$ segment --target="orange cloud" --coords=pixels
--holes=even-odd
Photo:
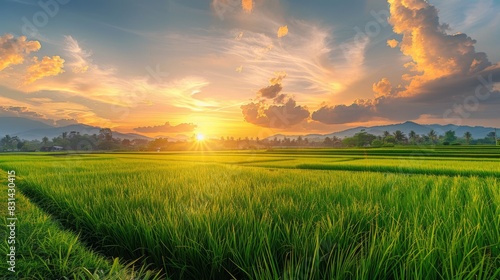
[[[270,79],[269,81],[271,85],[281,84],[283,79],[286,78],[287,74],[286,72],[282,71],[280,72],[275,72],[276,77]]]
[[[288,33],[288,26],[284,25],[286,26],[283,26],[279,27],[277,34],[278,38],[280,38],[286,36]]]
[[[312,114],[312,119],[320,122],[326,124],[341,124],[357,122],[365,122],[373,119],[374,116],[376,116],[376,110],[375,105],[372,100],[364,100],[360,99],[354,101],[354,103],[348,106],[346,105],[324,106],[319,109]]]
[[[260,89],[258,92],[259,96],[266,98],[272,99],[276,98],[283,88],[282,87],[280,84],[276,84]]]
[[[294,100],[291,97],[284,105],[275,105],[267,106],[265,102],[253,103],[254,102],[241,106],[245,121],[261,127],[280,128],[287,128],[297,124],[307,119],[311,115],[306,107],[302,106],[298,106]]]
[[[25,36],[23,36],[16,38],[11,34],[6,34],[0,37],[0,71],[12,65],[17,65],[23,63],[26,56],[31,52],[36,52],[41,48],[41,44],[37,41],[27,41]]]
[[[37,57],[32,58],[33,64],[27,68],[26,85],[34,82],[45,77],[51,76],[55,76],[59,74],[64,72],[63,67],[64,69],[64,60],[59,56],[55,56],[51,57],[45,56],[40,62]]]
[[[317,105],[322,95],[338,93],[346,89],[356,81],[365,75],[365,53],[369,40],[354,40],[345,44],[345,52],[343,47],[332,45],[331,30],[303,21],[292,22],[294,32],[287,35],[288,44],[276,44],[276,38],[264,33],[247,30],[241,40],[226,40],[228,47],[226,53],[228,60],[237,58],[237,63],[244,66],[245,72],[244,81],[255,88],[262,80],[269,80],[269,76],[279,70],[288,76],[287,90],[298,96],[307,94],[308,98],[303,102],[308,102],[309,107]],[[256,23],[269,21],[267,16],[256,12],[252,20]],[[280,24],[273,22],[273,28],[278,29]],[[270,81],[271,85],[276,82]]]
[[[253,8],[253,0],[242,0],[242,7],[243,11],[248,12],[248,13],[252,12]]]
[[[111,113],[117,117],[113,119],[121,121],[130,116],[132,109],[154,105],[159,108],[163,106],[175,107],[179,110],[201,111],[210,110],[220,105],[220,100],[211,99],[205,95],[197,94],[193,95],[192,92],[199,92],[210,83],[206,78],[195,76],[186,76],[182,78],[175,79],[162,76],[157,81],[153,75],[144,70],[144,76],[126,77],[121,77],[117,69],[93,63],[91,56],[92,52],[82,49],[78,41],[68,35],[65,39],[65,46],[67,61],[61,59],[45,58],[41,61],[37,61],[36,66],[31,66],[29,77],[23,87],[22,91],[31,92],[49,90],[62,93],[66,96],[78,96],[101,103],[103,107],[108,106],[109,110],[100,112],[106,115]],[[68,71],[64,75],[60,75],[51,79],[43,79],[35,83],[29,84],[33,81],[62,71],[62,66],[79,69],[86,68],[86,71]]]
[[[392,48],[396,48],[399,44],[399,42],[397,40],[393,39],[387,41],[387,45]]]
[[[392,90],[392,86],[390,82],[387,78],[384,78],[377,83],[373,84],[372,88],[373,90],[376,94],[375,96],[377,97],[388,96],[390,95]]]
[[[399,45],[401,52],[413,60],[404,65],[409,71],[401,76],[404,85],[393,86],[387,78],[383,78],[378,82],[373,84],[372,88],[375,93],[375,98],[371,100],[356,101],[350,105],[324,106],[312,114],[312,119],[327,124],[340,124],[371,121],[378,119],[395,120],[415,120],[424,115],[449,119],[450,114],[445,113],[451,111],[453,116],[464,112],[453,110],[464,110],[464,106],[450,104],[450,100],[463,100],[464,96],[469,96],[465,100],[472,98],[479,102],[488,97],[488,103],[478,105],[482,110],[471,112],[465,112],[467,117],[482,118],[498,118],[496,107],[500,102],[500,92],[490,88],[500,71],[500,65],[491,65],[485,53],[475,51],[474,45],[476,41],[464,34],[458,34],[450,35],[446,33],[447,24],[440,24],[437,9],[424,0],[388,0],[390,7],[390,16],[389,21],[392,25],[395,33],[401,34],[403,38],[399,44],[397,40],[388,40],[388,46],[395,47]],[[485,91],[489,88],[488,95],[478,95],[478,90]],[[486,81],[485,77],[489,77],[490,81]],[[461,115],[460,120],[466,117]]]
[[[390,7],[390,15],[389,22],[393,25],[393,29],[395,33],[403,35],[403,39],[399,45],[403,54],[412,58],[412,62],[405,65],[412,73],[410,77],[411,82],[409,87],[416,88],[425,82],[453,75],[466,75],[480,71],[491,65],[484,53],[476,52],[474,47],[475,41],[466,35],[461,33],[450,35],[446,33],[447,28],[447,24],[440,24],[437,9],[426,1],[420,0],[388,0]],[[406,92],[406,94],[415,94],[410,92]],[[388,44],[394,44],[388,40]]]
[[[296,125],[309,118],[310,114],[307,107],[297,105],[294,99],[285,94],[279,94],[283,90],[281,83],[286,76],[286,72],[275,72],[276,77],[269,80],[272,85],[261,89],[257,92],[257,98],[265,98],[260,100],[257,102],[253,102],[240,107],[242,111],[245,121],[252,124],[263,127],[278,128],[287,128]],[[274,104],[269,106],[266,99],[272,99]]]
[[[98,115],[90,108],[84,105],[66,101],[59,102],[54,100],[43,100],[43,106],[38,102],[23,98],[23,93],[19,92],[18,93],[15,98],[23,99],[25,100],[18,100],[0,96],[0,104],[9,104],[6,106],[0,106],[0,115],[28,118],[33,119],[52,124],[59,122],[61,120],[69,120],[67,119],[77,120],[81,123],[92,125],[99,125],[111,127],[114,125],[111,121]]]

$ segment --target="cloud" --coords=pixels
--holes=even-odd
[[[283,79],[287,77],[287,73],[283,71],[279,72],[275,72],[275,77],[271,78],[269,81],[271,85],[281,84],[283,80]]]
[[[399,45],[399,41],[398,41],[394,39],[391,39],[387,41],[387,45],[392,48],[395,48]]]
[[[46,124],[53,125],[59,127],[75,124],[80,123],[74,119],[64,119],[56,120],[48,118],[46,115],[33,111],[29,107],[19,106],[0,106],[0,116],[7,117],[17,117],[29,119],[38,121],[42,122]]]
[[[288,36],[288,26],[284,25],[286,26],[280,26],[277,33],[278,38],[285,37],[287,34]]]
[[[92,62],[88,59],[91,57],[92,53],[84,50],[81,48],[77,40],[76,40],[71,36],[65,36],[65,49],[67,53],[72,59],[69,65],[74,73],[83,73],[87,72]]]
[[[244,32],[239,32],[237,36],[234,38],[237,40],[241,40],[243,38],[244,34]]]
[[[307,108],[302,106],[298,106],[294,100],[291,97],[284,105],[275,105],[267,106],[264,101],[256,102],[241,106],[242,111],[245,121],[258,126],[272,128],[287,128],[300,123],[308,118],[310,114]]]
[[[174,126],[167,122],[163,125],[154,126],[138,127],[133,129],[136,131],[142,133],[179,133],[192,132],[197,126],[193,124],[189,123],[183,123]]]
[[[364,101],[356,101],[350,105],[324,106],[312,114],[312,119],[326,124],[338,124],[356,122],[363,122],[384,119],[388,121],[416,120],[422,117],[431,118],[441,118],[445,122],[462,122],[466,119],[498,119],[500,116],[497,108],[500,104],[500,92],[493,86],[500,81],[500,65],[490,63],[485,53],[475,51],[474,45],[476,41],[461,33],[450,35],[446,33],[448,28],[446,24],[440,24],[437,9],[424,0],[388,0],[391,14],[389,21],[393,26],[394,32],[403,36],[399,48],[404,55],[411,58],[411,62],[406,64],[408,71],[401,78],[401,83],[395,88],[388,79],[384,78],[373,84],[372,88],[375,93],[375,99]],[[388,40],[389,45],[398,43]]]
[[[246,13],[251,13],[253,9],[253,0],[242,0],[242,3],[241,1],[243,11],[248,12]]]
[[[286,73],[288,90],[295,94],[308,95],[311,99],[315,95],[319,95],[340,93],[361,78],[365,72],[364,68],[365,52],[369,42],[368,37],[361,40],[349,40],[344,44],[335,44],[331,29],[326,27],[305,21],[296,21],[289,19],[288,29],[293,27],[294,33],[288,33],[286,43],[280,43],[276,37],[266,31],[272,28],[279,29],[280,24],[269,15],[259,12],[254,14],[251,20],[252,29],[245,30],[245,36],[238,40],[234,40],[231,35],[230,40],[222,38],[217,41],[219,46],[212,46],[207,50],[208,54],[222,45],[221,54],[227,56],[227,60],[236,60],[235,65],[243,65],[245,74],[240,81],[248,85],[254,85],[270,76],[278,69]],[[204,42],[213,41],[213,38],[203,38]],[[200,52],[201,48],[197,47],[196,51]]]
[[[355,122],[365,122],[383,119],[387,121],[398,121],[417,120],[423,117],[436,119],[440,119],[445,123],[463,124],[468,120],[498,120],[500,116],[498,109],[500,105],[500,91],[495,86],[500,80],[500,65],[483,70],[477,76],[459,77],[447,77],[428,82],[421,86],[419,95],[402,96],[395,93],[401,88],[392,88],[390,93],[387,92],[389,83],[383,79],[373,86],[379,86],[385,94],[371,100],[356,101],[350,105],[324,106],[312,114],[312,119],[327,124],[345,124]]]
[[[62,127],[76,124],[80,124],[79,123],[77,120],[73,119],[59,119],[61,120],[56,120],[54,123],[54,125],[58,127]]]
[[[52,79],[42,80],[36,83],[24,85],[23,90],[28,92],[47,91],[60,92],[67,96],[80,97],[102,103],[109,110],[97,112],[101,115],[109,115],[112,111],[115,116],[115,121],[121,121],[128,116],[133,108],[156,105],[158,107],[176,108],[182,110],[200,111],[216,107],[220,102],[200,94],[191,94],[195,92],[202,92],[202,89],[210,84],[208,80],[199,76],[182,76],[178,77],[168,76],[162,72],[163,68],[159,65],[144,69],[144,75],[131,77],[120,74],[118,69],[110,66],[104,66],[93,62],[91,57],[92,51],[85,50],[77,40],[71,36],[66,36],[64,41],[66,54],[68,61],[67,66],[72,67],[74,71],[69,71]]]
[[[211,71],[204,71],[205,77],[211,81],[210,90],[219,96],[219,100],[230,100],[234,103],[239,103],[249,95],[262,87],[262,82],[267,80],[276,71],[281,71],[287,75],[287,91],[309,106],[315,106],[327,97],[338,95],[366,76],[365,53],[370,40],[364,37],[356,40],[339,40],[333,26],[326,25],[306,20],[297,20],[291,17],[284,17],[284,9],[281,3],[268,1],[255,1],[263,8],[254,10],[251,16],[240,13],[228,13],[228,24],[215,26],[207,32],[195,32],[188,34],[180,32],[170,32],[166,35],[165,48],[174,53],[178,52],[191,54],[176,62],[199,71],[199,69],[211,69]],[[287,34],[285,42],[277,37],[275,32],[283,25],[283,21],[287,23],[287,28],[294,31]],[[236,96],[230,88],[235,88],[243,94]],[[223,83],[214,82],[223,79]]]
[[[286,76],[286,72],[275,72],[275,77],[270,79],[269,81],[271,85],[265,88],[260,89],[257,93],[257,98],[264,98],[242,106],[240,107],[242,111],[245,121],[258,126],[272,128],[287,128],[295,125],[309,118],[310,113],[307,107],[297,105],[294,99],[286,94],[279,94],[283,90],[281,83]],[[272,99],[274,105],[268,105],[266,99]]]
[[[371,120],[376,114],[374,105],[371,100],[356,100],[355,103],[348,106],[344,105],[328,106],[324,106],[319,109],[312,114],[312,119],[326,124],[340,124],[356,122],[365,122]]]
[[[284,94],[280,94],[274,98],[273,101],[276,104],[284,104],[286,100],[288,97],[288,95]]]
[[[269,98],[267,99],[272,99],[276,98],[283,88],[282,87],[280,84],[276,84],[260,89],[258,92],[260,97]]]
[[[51,125],[55,124],[56,120],[65,119],[74,119],[81,123],[92,125],[110,127],[116,124],[99,114],[95,107],[88,107],[100,103],[89,100],[85,103],[79,102],[83,99],[74,99],[64,92],[55,91],[23,92],[18,89],[14,89],[2,86],[0,86],[1,95],[0,96],[0,104],[8,104],[4,109],[0,109],[0,115],[22,117],[38,120]],[[107,110],[108,114],[111,110]]]
[[[373,85],[373,90],[376,94],[375,93],[375,97],[389,96],[390,95],[392,90],[392,86],[390,82],[387,78],[383,78],[383,79]]]
[[[0,116],[21,117],[23,117],[32,119],[45,118],[45,116],[36,112],[32,111],[27,107],[17,106],[0,106]]]
[[[16,38],[11,34],[6,34],[0,37],[0,71],[1,71],[10,66],[15,65],[22,64],[27,56],[32,52],[36,52],[41,48],[41,44],[37,41],[27,41],[26,37],[23,36]]]
[[[261,97],[269,99],[276,99],[274,103],[284,103],[284,98],[285,100],[286,95],[282,95],[284,94],[279,95],[283,88],[281,84],[283,80],[287,76],[286,72],[280,71],[282,72],[275,72],[275,77],[274,77],[269,80],[270,86],[263,88],[258,91],[258,96]]]
[[[64,62],[66,61],[59,56],[55,56],[51,57],[45,56],[40,62],[36,56],[32,60],[33,64],[28,67],[26,75],[27,75],[25,82],[28,84],[30,84],[36,81],[45,77],[51,76],[55,76],[59,74],[64,72],[63,67],[64,69]]]
[[[491,65],[485,53],[475,51],[474,45],[476,41],[472,39],[465,34],[461,33],[450,35],[446,33],[448,26],[445,24],[440,24],[437,9],[426,1],[420,0],[388,0],[391,14],[389,21],[393,26],[394,32],[403,36],[400,46],[401,52],[413,60],[405,66],[412,72],[404,78],[410,82],[406,94],[415,94],[414,90],[418,90],[418,86],[425,82],[452,75],[468,75],[477,73]]]

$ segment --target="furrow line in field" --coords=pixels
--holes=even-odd
[[[236,164],[232,164],[245,167],[252,167],[268,169],[299,169],[308,170],[331,171],[344,171],[359,172],[382,173],[413,175],[441,176],[454,177],[460,176],[465,177],[478,177],[482,178],[495,177],[500,177],[500,173],[492,171],[467,171],[423,169],[403,167],[385,166],[369,166],[347,165],[310,164],[300,164],[288,166],[272,166],[268,165]]]

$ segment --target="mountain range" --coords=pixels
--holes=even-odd
[[[0,138],[6,135],[17,136],[21,139],[28,140],[33,140],[37,139],[40,140],[44,137],[51,139],[59,136],[66,132],[76,131],[83,135],[86,134],[92,135],[93,134],[98,134],[101,128],[99,127],[82,124],[75,124],[59,127],[53,126],[39,121],[17,117],[0,117]],[[131,133],[121,133],[113,130],[113,137],[116,138],[133,140],[134,139],[143,139],[150,140],[151,138],[139,134]]]
[[[379,126],[372,126],[370,127],[362,126],[341,131],[328,134],[287,135],[279,134],[268,137],[267,139],[273,139],[275,138],[282,139],[286,138],[295,139],[299,137],[306,138],[310,141],[322,141],[327,137],[336,137],[340,138],[351,137],[362,131],[379,136],[383,135],[385,130],[392,134],[398,129],[407,135],[412,131],[420,135],[427,134],[433,129],[439,135],[444,135],[446,131],[450,130],[455,131],[456,136],[461,137],[468,131],[472,134],[473,138],[478,139],[486,137],[488,133],[494,132],[495,128],[491,127],[475,126],[439,125],[440,124],[423,125],[408,121],[403,123]],[[50,125],[39,121],[17,117],[0,117],[0,138],[6,135],[17,136],[21,139],[28,140],[41,139],[46,136],[50,139],[62,135],[63,132],[68,132],[75,131],[81,134],[99,134],[100,127],[93,126],[82,124],[75,124],[59,127]],[[117,131],[113,131],[113,137],[117,138],[133,140],[134,139],[144,139],[151,140],[152,138],[139,134],[133,133],[122,133]],[[185,138],[189,137],[180,134],[178,137],[169,137],[170,139]]]
[[[424,125],[409,121],[403,123],[370,127],[362,126],[341,131],[328,134],[318,134],[296,135],[287,135],[279,134],[266,138],[269,139],[274,139],[275,137],[282,140],[286,137],[291,139],[295,139],[299,137],[306,138],[310,141],[322,141],[327,137],[337,137],[342,139],[347,137],[351,137],[358,133],[363,131],[378,136],[382,136],[386,130],[387,131],[392,134],[396,131],[399,130],[407,135],[412,131],[420,135],[428,134],[432,130],[434,130],[438,136],[444,135],[447,130],[455,131],[455,135],[458,137],[462,137],[465,132],[470,132],[475,139],[485,138],[488,134],[495,131],[495,128],[491,127],[475,126],[459,126],[450,124],[446,125],[432,124],[428,125]]]

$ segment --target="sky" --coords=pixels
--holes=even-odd
[[[0,116],[25,117],[58,126],[78,123],[111,128],[116,131],[140,133],[151,137],[200,134],[208,136],[265,137],[278,133],[289,134],[329,133],[357,126],[370,126],[414,121],[423,124],[447,124],[500,127],[500,0],[358,0],[342,1],[320,0],[107,0],[0,0]]]

